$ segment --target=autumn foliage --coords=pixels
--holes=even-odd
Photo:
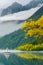
[[[21,29],[25,31],[26,33],[25,37],[30,36],[30,37],[34,35],[36,36],[34,37],[38,37],[43,36],[43,15],[36,21],[32,21],[34,20],[30,19],[30,22],[25,21],[24,23],[21,27]]]
[[[35,38],[33,40],[29,42],[24,44],[24,45],[19,46],[17,49],[24,50],[28,50],[26,51],[31,50],[39,50],[43,49],[43,14],[39,19],[35,21],[32,19],[28,20],[30,21],[25,21],[23,25],[22,25],[20,29],[24,31],[25,33],[25,34],[24,38],[29,40],[30,39],[28,37],[32,38],[30,37],[34,38],[33,37]]]

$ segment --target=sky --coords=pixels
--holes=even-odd
[[[0,0],[0,8],[5,8],[12,4],[13,2],[17,2],[23,5],[25,5],[31,1],[32,0]]]

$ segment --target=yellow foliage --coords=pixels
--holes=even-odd
[[[31,50],[29,51],[33,50],[37,50],[43,48],[43,43],[34,44],[36,45],[29,43],[31,44],[27,43],[23,45],[16,48],[16,49],[21,50],[25,50],[26,51]]]
[[[25,37],[30,36],[37,35],[34,37],[42,36],[43,34],[43,15],[36,21],[30,20],[30,22],[25,21],[23,25],[22,25],[20,29],[25,31],[23,32],[26,32]],[[23,29],[26,28],[25,30]]]
[[[21,53],[15,54],[18,56],[22,58],[29,59],[38,59],[43,60],[43,55],[39,55],[32,53],[28,52],[30,53]]]

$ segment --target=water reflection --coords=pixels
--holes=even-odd
[[[37,64],[42,65],[43,65],[43,51],[41,52],[36,51],[38,52],[31,52],[33,51],[29,52],[24,52],[20,53],[22,52],[16,53],[11,53],[7,59],[6,56],[4,54],[0,54],[0,65],[39,65]]]

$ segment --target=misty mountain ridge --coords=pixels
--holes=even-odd
[[[1,16],[4,15],[10,14],[16,12],[21,11],[23,6],[20,4],[16,2],[14,3],[10,6],[5,9],[3,9]]]
[[[39,5],[42,5],[43,4],[43,0],[42,1],[40,0],[32,0],[32,1],[24,6],[23,6],[17,2],[15,2],[11,5],[8,7],[4,9],[3,10],[1,14],[1,16],[4,16],[5,15],[14,13],[26,10],[37,7]],[[39,7],[40,7],[41,6],[39,6]]]

